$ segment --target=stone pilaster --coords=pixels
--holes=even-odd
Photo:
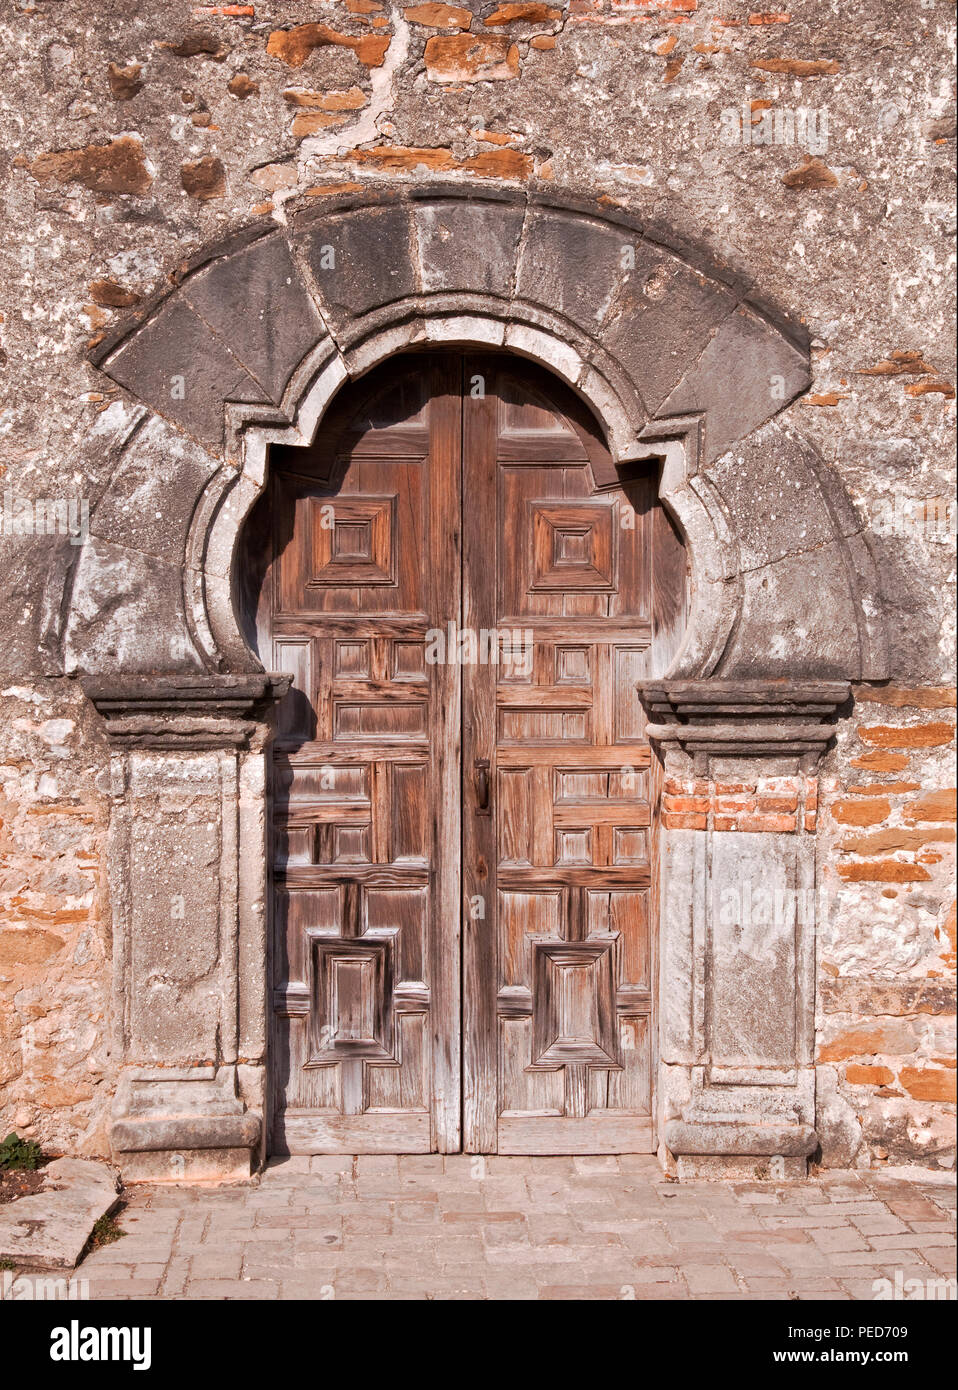
[[[850,692],[843,681],[703,681],[643,682],[638,689],[650,721],[646,732],[665,763],[660,829],[660,1134],[667,1164],[681,1176],[715,1176],[751,1173],[782,1177],[803,1175],[816,1148],[814,1046],[815,987],[817,764],[833,733],[833,719]]]
[[[111,1130],[113,1152],[126,1180],[248,1176],[263,1154],[266,1042],[266,746],[273,704],[288,688],[287,676],[143,676],[86,679],[83,687],[104,719],[111,748],[112,810],[109,872],[113,925],[113,1031],[120,1072]]]

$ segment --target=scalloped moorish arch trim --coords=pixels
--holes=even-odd
[[[230,592],[230,570],[241,523],[264,483],[268,444],[310,442],[335,391],[393,353],[428,344],[502,347],[538,361],[574,387],[603,428],[614,465],[656,456],[665,460],[661,496],[686,536],[692,564],[692,613],[685,641],[668,674],[882,678],[886,663],[876,576],[854,509],[811,444],[774,420],[810,383],[807,334],[758,303],[749,287],[685,249],[681,253],[648,234],[635,218],[583,201],[477,185],[403,190],[371,190],[293,211],[282,230],[270,223],[246,229],[179,268],[176,288],[154,300],[94,350],[96,364],[151,411],[154,438],[168,425],[184,463],[162,492],[168,532],[183,537],[182,551],[172,555],[167,535],[161,559],[180,571],[179,634],[140,641],[131,669],[253,670],[258,664],[239,633]],[[110,631],[134,591],[141,638],[156,606],[171,620],[167,572],[163,594],[149,595],[150,577],[130,556],[151,546],[130,542],[109,494],[93,512],[90,550],[75,567],[113,615]],[[95,670],[117,653],[87,605],[50,604],[60,619],[48,645],[61,648],[66,669]]]
[[[886,676],[883,618],[875,569],[854,508],[825,461],[783,413],[811,382],[806,334],[757,300],[749,287],[685,248],[673,248],[626,214],[583,201],[496,188],[443,185],[328,199],[240,233],[178,269],[175,286],[97,347],[93,360],[134,399],[107,410],[98,429],[111,462],[110,482],[91,507],[90,536],[50,575],[44,648],[50,669],[79,674],[105,721],[112,751],[111,884],[114,926],[114,1011],[120,1072],[111,1142],[128,1178],[247,1175],[263,1154],[266,1109],[266,744],[269,710],[287,680],[266,675],[241,634],[233,580],[240,531],[266,480],[270,444],[310,444],[338,390],[396,352],[431,345],[501,348],[535,360],[569,383],[595,414],[613,460],[599,487],[614,486],[619,466],[650,457],[662,460],[660,495],[684,533],[692,565],[692,609],[684,641],[670,667],[640,689],[666,774],[701,798],[703,783],[791,777],[797,806],[793,826],[720,833],[707,814],[661,818],[658,1128],[664,1161],[683,1171],[747,1170],[771,1158],[796,1176],[816,1145],[814,921],[775,926],[756,953],[715,915],[723,888],[760,871],[778,893],[805,894],[815,883],[815,770],[851,681]]]

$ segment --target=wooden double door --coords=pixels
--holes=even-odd
[[[345,392],[310,449],[273,450],[270,484],[250,527],[244,573],[264,663],[295,676],[272,743],[271,1064],[273,1152],[413,1152],[594,1153],[652,1150],[655,954],[651,819],[654,776],[635,684],[648,673],[656,632],[678,632],[684,608],[685,554],[656,499],[656,479],[646,475],[597,492],[593,472],[608,457],[596,427],[578,401],[548,374],[515,358],[449,353],[401,356]]]

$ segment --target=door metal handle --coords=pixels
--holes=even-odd
[[[490,815],[489,796],[489,759],[477,759],[475,763],[477,794],[477,814]]]

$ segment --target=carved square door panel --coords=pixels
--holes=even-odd
[[[545,373],[511,358],[438,354],[401,357],[344,392],[309,449],[273,450],[270,486],[253,525],[247,588],[256,595],[255,623],[264,663],[295,678],[278,714],[272,761],[272,1147],[286,1152],[642,1152],[654,1148],[654,932],[652,811],[657,786],[634,684],[648,674],[656,630],[680,628],[684,613],[685,557],[656,498],[655,478],[643,475],[597,492],[593,468],[605,446],[582,406]]]

